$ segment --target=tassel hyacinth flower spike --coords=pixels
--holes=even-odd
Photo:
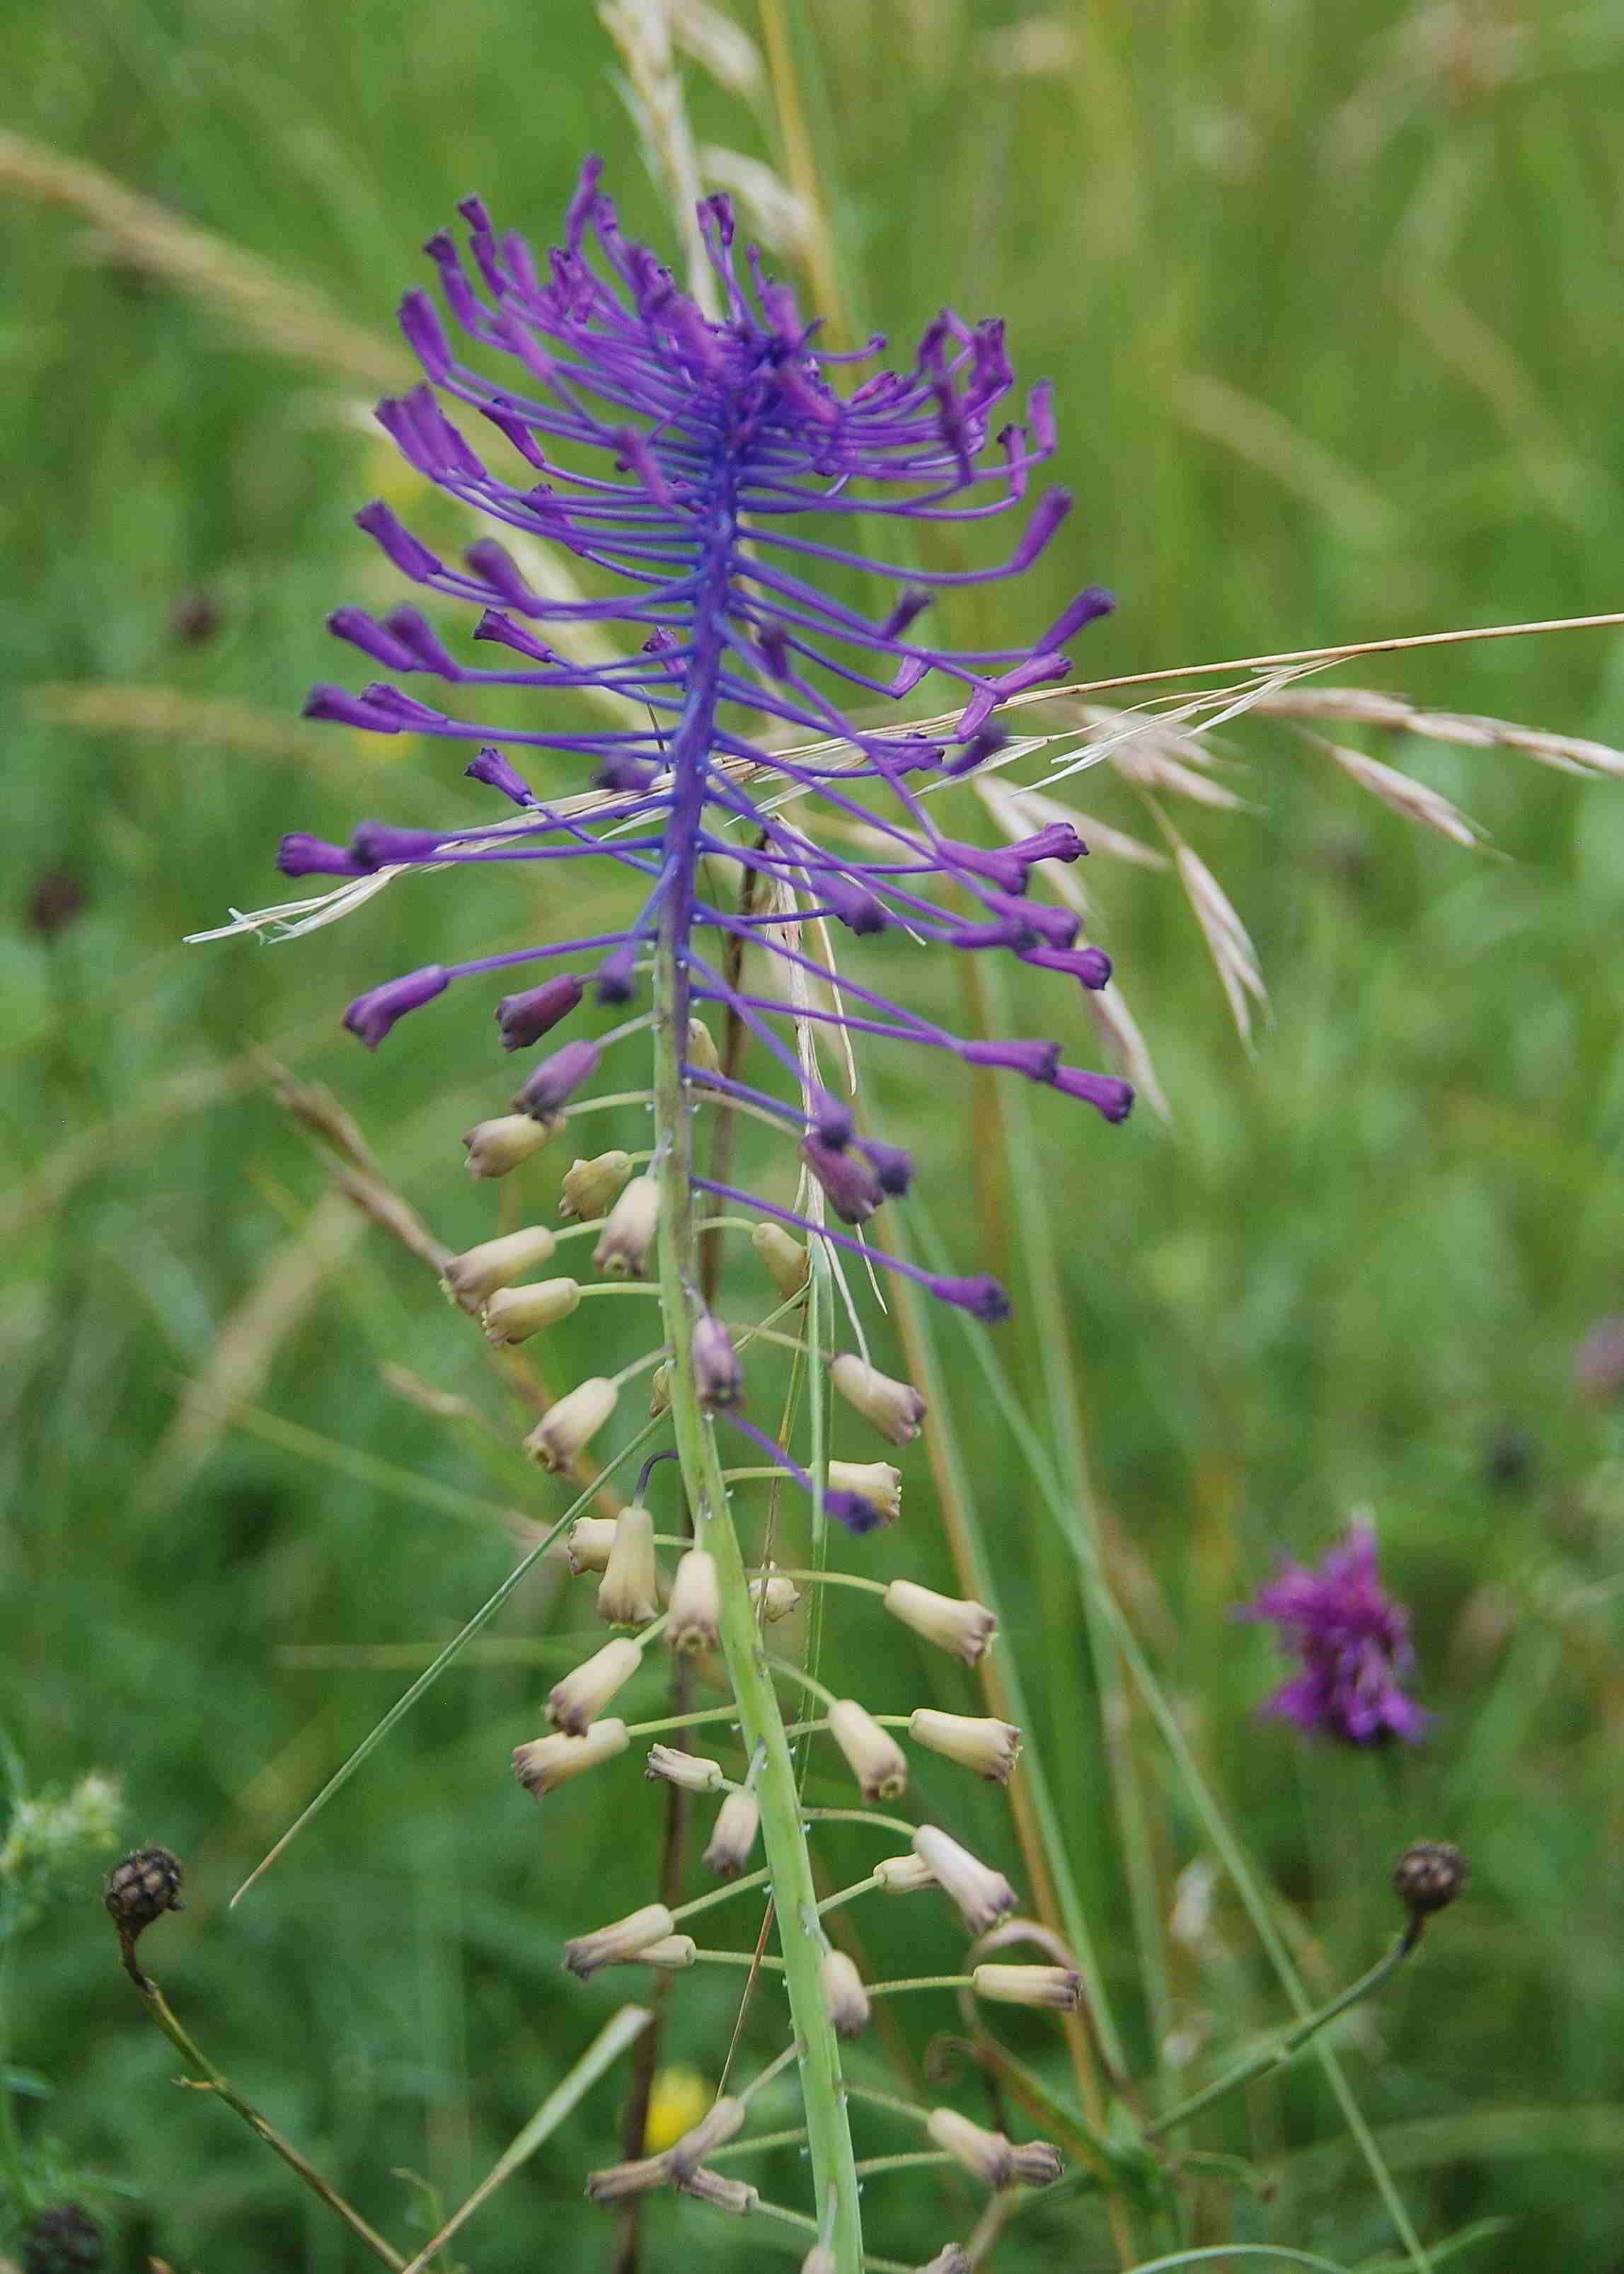
[[[516,1170],[588,1103],[606,1054],[652,1033],[651,1150],[576,1158],[565,1178],[560,1239],[594,1231],[593,1268],[606,1279],[658,1281],[660,1344],[620,1374],[595,1374],[554,1404],[525,1443],[544,1467],[568,1469],[613,1421],[623,1382],[656,1362],[655,1412],[668,1416],[693,1536],[674,1563],[643,1507],[578,1525],[571,1562],[602,1577],[598,1608],[621,1631],[553,1689],[545,1727],[515,1756],[518,1777],[538,1799],[589,1769],[610,1778],[635,1730],[628,1700],[658,1637],[673,1653],[718,1653],[743,1761],[734,1768],[656,1744],[647,1773],[719,1798],[704,1859],[723,1885],[688,1903],[654,1901],[567,1946],[569,1968],[703,1963],[688,1915],[756,1892],[772,1905],[776,1953],[763,1997],[784,1993],[804,2105],[811,2204],[797,2213],[816,2264],[854,2274],[863,2247],[841,2044],[866,2025],[870,1991],[975,1985],[972,1973],[865,1987],[823,1921],[856,1895],[929,1888],[978,1936],[1014,1909],[1010,1884],[938,1826],[874,1818],[902,1854],[819,1904],[793,1742],[809,1743],[853,1799],[893,1806],[909,1775],[898,1730],[964,1771],[1002,1782],[1013,1770],[1020,1734],[1011,1724],[921,1710],[876,1715],[769,1651],[765,1630],[827,1577],[872,1592],[872,1605],[972,1666],[993,1639],[991,1614],[907,1582],[775,1569],[765,1536],[746,1555],[718,1443],[718,1427],[756,1464],[732,1479],[780,1478],[856,1536],[898,1515],[901,1472],[884,1460],[800,1463],[753,1419],[741,1345],[759,1335],[832,1361],[831,1385],[890,1449],[906,1446],[925,1417],[919,1393],[823,1338],[853,1254],[991,1324],[1010,1308],[994,1279],[936,1274],[868,1244],[862,1227],[910,1186],[914,1168],[822,1082],[816,1041],[861,1037],[1025,1078],[1120,1122],[1132,1093],[1036,1039],[968,1040],[829,966],[829,926],[877,941],[872,954],[898,966],[922,948],[1010,956],[1053,987],[1104,985],[1110,967],[1067,911],[1032,895],[1034,877],[1086,850],[1064,823],[993,851],[944,834],[929,794],[1000,749],[999,704],[1068,674],[1067,643],[1112,603],[1089,585],[1026,649],[951,649],[927,637],[929,603],[1019,575],[1050,545],[1071,500],[1034,482],[1056,445],[1048,388],[1034,388],[1017,419],[1001,324],[938,315],[906,369],[851,373],[884,348],[831,355],[750,248],[738,257],[727,200],[707,199],[699,216],[723,313],[710,320],[647,249],[627,241],[589,163],[568,211],[563,245],[541,260],[468,200],[466,253],[444,234],[428,245],[455,335],[426,292],[409,294],[401,318],[425,382],[378,413],[410,466],[471,509],[573,557],[596,597],[553,598],[490,536],[449,566],[379,502],[357,518],[402,575],[438,599],[473,605],[472,651],[417,607],[337,610],[330,629],[387,677],[314,691],[311,717],[471,746],[467,774],[511,802],[506,819],[440,832],[363,822],[346,847],[291,834],[280,852],[286,874],[348,880],[500,862],[613,865],[631,889],[623,927],[392,978],[351,1004],[344,1022],[368,1048],[451,988],[523,971],[494,1011],[508,1050],[547,1045],[511,1103],[469,1133],[468,1168],[481,1178]],[[588,1294],[539,1228],[492,1237],[447,1267],[447,1291],[503,1344],[545,1331]],[[669,2185],[739,2215],[771,2208],[703,2161],[747,2121],[748,2086],[666,2154],[594,2175],[590,2193],[606,2202]],[[1056,2152],[921,2107],[928,2140],[992,2187],[1048,2183]],[[757,1190],[696,1165],[694,1126],[701,1107],[778,1134]],[[743,1229],[778,1309],[744,1328],[716,1314],[714,1240]],[[996,565],[926,569],[869,556],[885,524],[904,554],[1009,514],[1018,531]],[[955,691],[956,723],[930,739],[871,717],[934,675]],[[583,760],[592,798],[549,803],[517,770],[523,751]],[[547,642],[582,625],[616,642],[613,659],[580,662]],[[519,728],[482,716],[490,689],[537,697]],[[1027,1997],[1032,1969],[981,1968],[995,1995]],[[1052,1967],[1029,2002],[1068,2004],[1075,1975]],[[581,697],[617,698],[618,724],[580,723]],[[804,1721],[789,1729],[775,1684],[785,1675]],[[613,1006],[624,1023],[589,1036],[594,1005]],[[504,472],[470,441],[486,422]]]

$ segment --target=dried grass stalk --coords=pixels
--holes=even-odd
[[[1267,1007],[1267,998],[1253,945],[1235,908],[1208,868],[1191,848],[1180,843],[1174,856],[1177,870],[1207,946],[1242,1040],[1250,1046],[1252,1028],[1252,1004]]]
[[[1314,741],[1352,780],[1395,812],[1464,847],[1474,847],[1481,842],[1484,834],[1474,822],[1448,799],[1407,774],[1348,747],[1315,736]]]
[[[1502,748],[1515,750],[1563,772],[1624,777],[1624,751],[1592,740],[1546,732],[1484,716],[1420,708],[1385,692],[1352,688],[1291,686],[1260,696],[1252,707],[1260,713],[1292,719],[1352,723],[1390,731],[1406,731],[1429,740],[1476,748]]]

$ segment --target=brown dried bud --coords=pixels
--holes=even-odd
[[[926,2128],[932,2142],[996,2190],[1012,2185],[1049,2186],[1060,2177],[1064,2165],[1057,2149],[1044,2142],[1013,2143],[1003,2134],[984,2129],[949,2108],[932,2110]]]
[[[947,2245],[929,2262],[918,2270],[918,2274],[972,2274],[973,2263],[962,2245],[953,2242]]]
[[[618,1397],[617,1384],[607,1377],[590,1377],[561,1397],[523,1442],[523,1451],[554,1474],[564,1470],[613,1412]]]
[[[656,1743],[650,1750],[645,1774],[650,1779],[667,1781],[687,1790],[703,1793],[713,1793],[726,1788],[726,1779],[720,1763],[707,1757],[690,1754],[680,1749]]]
[[[1429,1915],[1451,1904],[1466,1885],[1468,1874],[1459,1849],[1448,1842],[1423,1841],[1411,1845],[1400,1858],[1394,1871],[1394,1885],[1402,1902],[1417,1919]]]
[[[586,2191],[589,2201],[600,2204],[615,2204],[665,2186],[671,2177],[664,2155],[607,2166],[589,2174]]]
[[[883,1599],[885,1610],[923,1638],[959,1657],[966,1665],[975,1665],[989,1646],[996,1631],[996,1617],[978,1601],[947,1597],[906,1579],[890,1582]]]
[[[696,2168],[678,2181],[680,2190],[713,2207],[736,2216],[747,2216],[755,2210],[760,2200],[757,2190],[748,2183],[733,2180],[705,2167]]]
[[[770,1570],[749,1582],[748,1592],[751,1602],[759,1608],[763,1623],[768,1624],[777,1623],[797,1609],[802,1599],[801,1590],[792,1579]]]
[[[171,1851],[159,1846],[151,1846],[125,1856],[107,1876],[104,1884],[104,1905],[116,1922],[133,1938],[164,1913],[182,1908],[178,1894],[184,1867]]]

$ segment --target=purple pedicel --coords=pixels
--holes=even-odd
[[[727,200],[704,200],[699,218],[723,312],[709,320],[650,252],[625,239],[591,162],[568,208],[562,245],[544,262],[465,200],[466,248],[441,232],[428,245],[445,305],[414,290],[400,318],[425,381],[380,406],[379,420],[414,471],[515,541],[481,535],[455,564],[440,558],[378,501],[356,516],[398,572],[440,602],[470,606],[470,646],[414,606],[335,612],[334,634],[394,678],[436,679],[456,710],[440,709],[387,681],[315,689],[306,713],[365,731],[472,745],[467,773],[522,809],[493,833],[453,822],[445,833],[365,823],[349,849],[293,835],[281,855],[288,874],[354,877],[396,866],[565,861],[596,854],[644,878],[643,901],[620,930],[533,954],[602,953],[588,984],[601,1003],[628,999],[640,961],[669,952],[674,1020],[684,1031],[693,990],[731,1013],[790,1082],[784,1119],[838,1216],[859,1225],[913,1176],[907,1155],[861,1135],[843,1103],[803,1096],[786,1023],[799,1010],[872,1038],[928,1042],[969,1062],[1019,1072],[1119,1120],[1132,1101],[1126,1083],[1062,1067],[1042,1043],[961,1041],[849,977],[823,975],[819,915],[903,953],[944,941],[1101,985],[1110,967],[1097,949],[1073,950],[1077,918],[1031,895],[1036,870],[1084,850],[1067,823],[996,849],[938,838],[913,783],[970,772],[1004,748],[997,706],[1069,674],[1064,646],[1112,604],[1098,585],[1082,586],[1028,647],[954,651],[929,638],[929,599],[1019,575],[1058,538],[1071,501],[1034,480],[1056,448],[1046,386],[1018,413],[1002,325],[944,312],[927,326],[911,365],[853,380],[851,370],[883,349],[825,355],[788,289],[736,260]],[[920,534],[940,529],[961,559],[971,524],[1011,514],[1017,525],[992,565],[914,570],[839,544],[891,521],[908,555]],[[852,725],[831,689],[868,706],[939,681],[928,709],[960,714],[940,739]],[[534,1041],[581,999],[574,974],[504,1000],[498,1015],[509,1047]],[[525,1111],[554,1113],[596,1071],[596,1046],[582,1040],[555,1053],[524,1085]],[[546,807],[496,745],[567,755],[598,795]],[[732,948],[843,989],[864,1015],[807,1005],[725,960]],[[370,1040],[426,996],[424,973],[362,997],[350,1023]],[[539,540],[586,568],[591,598],[560,599],[518,564]],[[934,1277],[884,1258],[944,1300],[990,1319],[1008,1306],[991,1281]],[[895,598],[861,612],[815,581],[827,564],[890,582]],[[749,889],[735,905],[697,876],[701,860],[726,852],[745,864]],[[545,704],[548,695],[611,697],[613,720],[571,710]],[[553,637],[590,627],[600,661],[573,661]],[[534,694],[533,714],[485,700],[487,689]],[[454,966],[450,976],[523,962],[522,954]],[[474,441],[483,419],[497,435],[494,471]],[[838,826],[829,847],[808,832],[821,810]]]
[[[1400,1688],[1400,1678],[1414,1667],[1407,1611],[1387,1597],[1380,1582],[1374,1532],[1367,1524],[1355,1522],[1342,1544],[1330,1551],[1316,1570],[1287,1560],[1279,1577],[1234,1614],[1239,1618],[1276,1625],[1282,1647],[1299,1659],[1303,1670],[1266,1700],[1263,1712],[1285,1719],[1305,1735],[1323,1734],[1357,1746],[1375,1746],[1397,1739],[1413,1742],[1423,1736],[1431,1719]]]

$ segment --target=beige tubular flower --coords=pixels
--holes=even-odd
[[[919,1856],[909,1856],[883,1859],[874,1867],[874,1876],[881,1891],[891,1894],[912,1894],[937,1884],[931,1868]]]
[[[914,1851],[954,1901],[972,1932],[981,1934],[1016,1905],[1016,1896],[1007,1879],[984,1864],[938,1827],[925,1825],[914,1832],[912,1843]]]
[[[606,1214],[632,1173],[630,1156],[620,1150],[610,1150],[590,1159],[576,1159],[563,1176],[559,1213],[564,1220],[593,1220]]]
[[[648,1779],[667,1781],[689,1791],[711,1794],[725,1789],[726,1779],[720,1764],[712,1758],[690,1754],[671,1746],[656,1743],[650,1750],[645,1774]]]
[[[809,1265],[807,1249],[778,1225],[763,1220],[756,1225],[750,1241],[757,1257],[783,1299],[791,1300],[800,1293],[808,1281]]]
[[[649,1411],[650,1417],[658,1419],[669,1410],[672,1368],[671,1360],[666,1360],[657,1368],[651,1376]]]
[[[442,1273],[442,1284],[455,1301],[470,1311],[477,1310],[494,1291],[510,1285],[550,1260],[557,1245],[553,1233],[545,1226],[533,1226],[485,1242],[448,1261]]]
[[[996,1719],[968,1717],[920,1707],[911,1716],[908,1733],[914,1741],[968,1768],[981,1777],[1003,1783],[1008,1780],[1019,1751],[1021,1733],[1016,1726]]]
[[[1053,1966],[981,1964],[972,1969],[972,1985],[976,1997],[990,2001],[1066,2011],[1077,2010],[1080,2001],[1080,1976],[1073,1969]]]
[[[590,1377],[557,1402],[522,1443],[525,1454],[555,1474],[567,1467],[613,1412],[619,1395],[615,1382],[605,1377]]]
[[[560,1276],[530,1284],[497,1290],[485,1306],[484,1321],[487,1339],[496,1345],[514,1345],[569,1315],[578,1305],[582,1290],[575,1279]]]
[[[924,1397],[910,1385],[888,1378],[854,1353],[839,1353],[830,1361],[830,1376],[834,1388],[894,1445],[904,1446],[916,1437],[928,1408]]]
[[[854,1962],[844,1953],[831,1948],[824,1953],[821,1965],[822,1984],[826,2008],[837,2035],[846,2039],[855,2038],[866,2029],[870,2014],[870,2000]]]
[[[680,2137],[666,2152],[673,2176],[679,2180],[700,2166],[707,2156],[733,2138],[743,2127],[748,2112],[743,2100],[726,2095],[715,2101],[700,2121]]]
[[[759,2204],[759,2194],[754,2187],[702,2166],[677,2180],[677,2185],[684,2192],[719,2210],[741,2217],[751,2214]]]
[[[802,1599],[800,1588],[787,1577],[770,1572],[749,1582],[748,1593],[751,1601],[758,1607],[764,1624],[774,1624],[789,1615],[798,1608]]]
[[[899,1471],[887,1463],[855,1464],[831,1460],[828,1465],[828,1482],[830,1490],[854,1493],[870,1503],[883,1526],[894,1522],[900,1513],[901,1477]]]
[[[647,1947],[673,1935],[676,1925],[670,1909],[665,1905],[653,1902],[603,1928],[566,1943],[564,1962],[567,1969],[583,1979],[604,1966],[626,1962]]]
[[[907,1580],[894,1580],[886,1586],[883,1600],[886,1611],[928,1640],[958,1656],[966,1665],[975,1665],[991,1645],[996,1631],[996,1617],[975,1600],[949,1598]]]
[[[1013,2184],[1038,2187],[1049,2185],[1060,2177],[1064,2165],[1057,2149],[1044,2142],[1013,2143],[1004,2134],[987,2131],[948,2108],[932,2110],[926,2128],[932,2141],[995,2190]]]
[[[650,2192],[669,2183],[670,2174],[664,2155],[605,2167],[589,2174],[586,2193],[589,2200],[597,2204],[613,2204]]]
[[[514,1774],[538,1800],[558,1785],[625,1751],[629,1741],[625,1723],[618,1719],[592,1721],[581,1735],[555,1735],[516,1747],[512,1757]]]
[[[678,1933],[643,1946],[624,1962],[651,1966],[666,1972],[687,1969],[695,1962],[698,1946],[692,1936]]]
[[[744,1790],[729,1792],[718,1811],[712,1834],[702,1857],[704,1867],[724,1879],[733,1879],[742,1871],[754,1847],[759,1829],[760,1808],[753,1794]]]
[[[858,1701],[843,1698],[829,1707],[828,1728],[858,1781],[863,1798],[868,1802],[897,1798],[906,1790],[907,1779],[906,1761],[900,1747]]]
[[[611,1624],[640,1626],[652,1619],[658,1611],[657,1578],[654,1521],[649,1510],[629,1504],[616,1519],[615,1536],[597,1597],[598,1615]]]
[[[628,1638],[614,1638],[561,1679],[553,1688],[549,1698],[549,1719],[559,1728],[572,1736],[582,1736],[615,1693],[642,1665],[642,1653],[637,1644]]]
[[[561,1124],[558,1118],[541,1122],[525,1114],[515,1114],[485,1120],[466,1133],[463,1141],[467,1149],[465,1165],[470,1176],[485,1180],[502,1177],[541,1149]]]
[[[617,1519],[611,1517],[583,1517],[577,1519],[566,1537],[565,1550],[572,1573],[578,1575],[585,1571],[603,1572],[606,1568],[617,1530]]]
[[[593,1253],[594,1269],[612,1277],[643,1277],[658,1225],[660,1201],[658,1180],[650,1172],[629,1183],[610,1212]]]
[[[716,1073],[721,1072],[721,1062],[714,1039],[704,1021],[696,1016],[689,1018],[688,1030],[687,1056],[691,1065],[703,1073]]]
[[[682,1654],[716,1648],[718,1638],[719,1595],[714,1558],[705,1550],[689,1549],[680,1559],[672,1586],[666,1638],[671,1651]]]

